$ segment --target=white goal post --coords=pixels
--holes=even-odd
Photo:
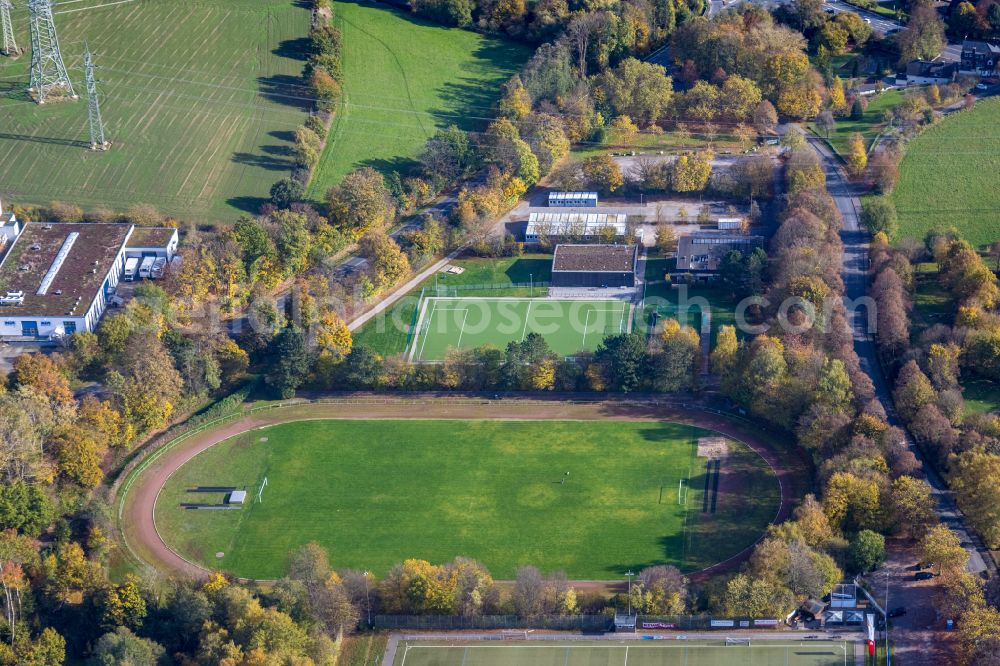
[[[268,485],[268,480],[266,476],[265,476],[258,491],[257,495],[257,499],[258,503],[262,502],[262,495],[264,488]]]

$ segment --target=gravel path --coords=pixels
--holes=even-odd
[[[785,465],[781,454],[754,428],[736,420],[707,411],[671,405],[658,400],[578,401],[534,399],[511,399],[495,400],[432,396],[389,396],[364,399],[348,399],[296,404],[248,416],[192,436],[162,455],[136,478],[123,500],[121,530],[129,550],[146,564],[163,573],[200,578],[207,576],[207,570],[182,558],[164,543],[154,525],[153,510],[157,495],[169,476],[193,457],[215,444],[246,431],[284,422],[314,419],[378,419],[399,418],[430,419],[597,420],[666,420],[714,430],[745,443],[764,458],[777,474],[782,499],[774,522],[781,522],[789,516],[794,502],[801,496],[800,482]],[[749,556],[749,548],[736,556],[691,575],[695,581],[735,568]],[[579,581],[582,587],[603,587],[620,581]]]

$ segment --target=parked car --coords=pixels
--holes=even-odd
[[[978,90],[983,91],[988,89],[988,86],[984,83],[979,83],[975,86],[976,90]]]
[[[892,618],[897,617],[901,617],[906,615],[906,607],[898,607],[893,609],[888,612],[888,617]]]
[[[871,24],[872,22],[870,18],[864,18],[864,22],[867,24]]]
[[[915,574],[914,577],[915,580],[926,580],[931,579],[935,576],[932,572],[922,571]]]

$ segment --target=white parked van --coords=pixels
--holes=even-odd
[[[127,258],[125,265],[123,276],[123,281],[132,281],[136,279],[139,266],[139,260],[137,257]]]
[[[140,279],[149,279],[151,276],[152,268],[155,261],[155,257],[149,256],[143,258],[139,270],[138,275]]]

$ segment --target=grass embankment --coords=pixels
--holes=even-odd
[[[417,305],[422,292],[433,296],[436,287],[457,287],[455,291],[442,291],[442,295],[475,296],[515,296],[520,297],[544,295],[548,291],[544,288],[516,287],[512,285],[536,283],[546,283],[550,280],[552,258],[551,254],[527,254],[523,256],[497,259],[479,258],[456,259],[449,264],[465,269],[461,275],[440,273],[427,279],[400,300],[383,314],[372,319],[354,333],[354,343],[366,345],[384,356],[403,353],[406,348]],[[476,285],[489,285],[495,288],[467,289]]]
[[[994,129],[1000,122],[1000,98],[979,101],[973,110],[954,113],[924,132],[908,144],[905,157],[901,163],[899,184],[891,196],[899,217],[898,238],[911,237],[921,240],[932,227],[941,225],[957,227],[964,238],[975,246],[982,247],[1000,239],[1000,191],[997,187],[997,175],[1000,171],[1000,137]]]
[[[290,151],[294,129],[305,120],[307,106],[300,78],[305,56],[303,50],[309,27],[309,9],[288,0],[262,0],[252,3],[229,0],[138,0],[130,4],[92,9],[101,0],[87,0],[56,16],[64,58],[80,100],[35,105],[27,96],[29,53],[15,60],[0,57],[0,153],[5,201],[43,205],[59,199],[89,209],[104,205],[122,212],[134,203],[151,203],[162,211],[196,222],[232,221],[240,211],[256,211],[275,181],[289,174],[293,166]],[[82,62],[83,42],[88,41],[100,71],[101,110],[111,148],[108,152],[90,152]],[[19,2],[13,16],[18,44],[28,48],[27,12]]]
[[[848,151],[848,143],[851,136],[855,133],[860,133],[864,139],[866,148],[870,148],[872,143],[881,132],[886,128],[887,124],[882,118],[883,111],[895,108],[903,99],[903,92],[899,90],[891,90],[869,97],[869,105],[860,119],[855,120],[848,117],[836,118],[836,127],[829,137],[829,142],[839,154],[846,155]],[[813,123],[808,123],[809,129],[818,136],[826,138],[827,134]]]
[[[573,579],[615,579],[628,570],[666,562],[690,571],[726,559],[753,542],[773,517],[780,499],[776,479],[764,462],[743,445],[731,444],[729,457],[722,461],[717,495],[706,480],[706,460],[697,457],[697,439],[711,434],[694,427],[664,422],[488,421],[373,421],[301,421],[254,431],[221,443],[194,458],[168,480],[155,507],[157,526],[166,542],[193,561],[248,577],[278,577],[284,573],[289,552],[313,540],[325,546],[337,567],[369,568],[380,575],[402,559],[416,557],[439,563],[460,555],[479,559],[500,579],[513,578],[516,567],[530,563],[544,570],[563,570]],[[188,492],[196,486],[245,486],[253,495],[265,476],[269,479],[262,500],[235,511],[182,509],[181,502],[221,502],[221,494]],[[706,491],[718,500],[702,503]]]
[[[429,23],[385,5],[336,1],[333,6],[335,24],[343,34],[343,99],[309,189],[310,196],[319,199],[348,172],[366,165],[381,171],[404,170],[413,163],[427,139],[438,129],[454,124],[466,130],[483,130],[490,119],[502,85],[531,57],[529,48],[464,30]]]

